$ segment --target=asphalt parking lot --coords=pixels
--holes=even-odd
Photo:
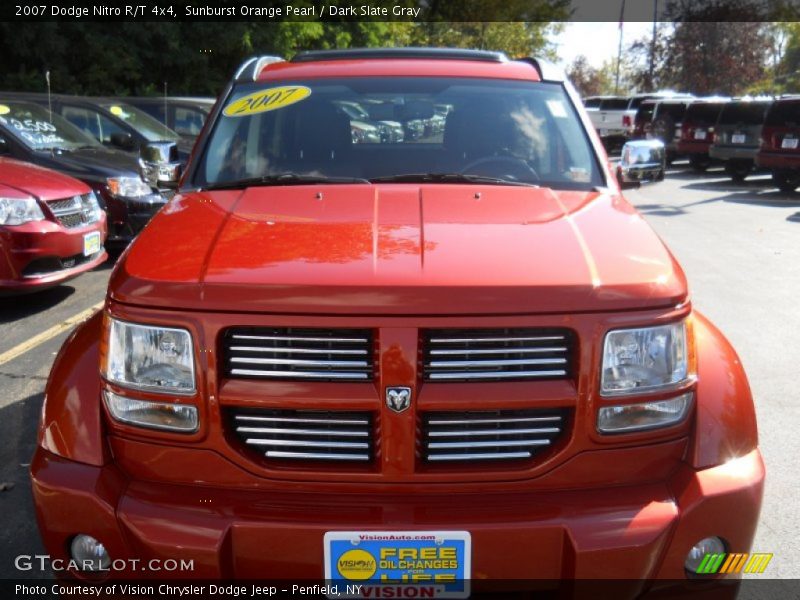
[[[768,469],[766,496],[754,551],[775,553],[768,572],[771,577],[800,578],[799,543],[795,533],[800,527],[796,496],[796,458],[800,452],[800,398],[795,385],[800,360],[800,309],[800,193],[788,196],[777,191],[766,176],[751,177],[743,184],[732,184],[719,169],[699,176],[680,163],[669,171],[665,182],[626,193],[670,247],[687,272],[695,304],[727,334],[739,352],[748,373],[756,399],[761,443]],[[111,262],[58,288],[32,296],[0,298],[0,438],[0,507],[0,578],[21,577],[14,567],[15,555],[43,553],[37,533],[26,472],[35,445],[36,427],[46,380],[53,358],[74,324],[102,301],[111,267]]]

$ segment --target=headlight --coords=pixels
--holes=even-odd
[[[668,325],[646,328],[613,330],[607,333],[604,346],[601,383],[601,395],[609,396],[658,390],[673,387],[688,380],[687,342],[686,323],[682,321]]]
[[[33,198],[8,198],[0,197],[0,225],[20,225],[29,222],[43,220],[44,216],[42,211],[37,201]]]
[[[96,222],[101,218],[102,211],[99,205],[98,200],[93,190],[91,192],[80,197],[81,199],[82,207],[84,212],[87,216],[89,224]]]
[[[122,396],[106,391],[104,395],[106,405],[112,417],[119,422],[142,427],[171,431],[190,433],[196,431],[198,427],[198,418],[197,407],[190,405],[135,399]]]
[[[603,407],[598,410],[597,428],[600,433],[626,433],[670,426],[680,423],[688,413],[693,394],[690,392],[668,400]]]
[[[145,183],[140,177],[116,177],[107,179],[107,185],[111,193],[115,196],[131,197],[134,198],[148,195],[152,193],[150,186]]]
[[[125,387],[165,393],[192,394],[195,390],[193,347],[191,335],[187,330],[134,324],[111,319],[107,352],[104,363],[105,370],[104,374],[107,380]]]

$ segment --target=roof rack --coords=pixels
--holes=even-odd
[[[374,59],[423,59],[446,60],[466,60],[492,62],[507,62],[508,59],[504,53],[492,51],[448,48],[405,47],[407,48],[362,48],[327,50],[306,51],[296,54],[291,61],[296,63],[333,60]]]
[[[561,82],[565,80],[566,78],[564,70],[548,60],[535,57],[524,57],[516,60],[532,65],[535,68],[539,76],[542,81]]]
[[[244,61],[237,70],[234,76],[234,80],[238,83],[249,81],[255,81],[263,68],[269,64],[285,61],[282,57],[271,55],[253,56]]]

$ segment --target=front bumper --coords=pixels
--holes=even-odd
[[[133,240],[152,218],[167,202],[168,198],[163,193],[153,193],[148,195],[134,198],[105,194],[104,199],[108,216],[108,241],[112,243],[127,243]]]
[[[194,570],[183,573],[135,572],[136,578],[319,580],[323,578],[323,535],[328,531],[412,530],[469,531],[472,537],[472,589],[477,589],[481,580],[626,579],[633,586],[631,598],[639,595],[648,580],[685,580],[683,562],[690,547],[701,538],[714,535],[724,538],[731,552],[749,552],[756,528],[763,490],[764,466],[758,449],[722,466],[696,471],[683,464],[666,480],[642,485],[542,492],[496,492],[448,494],[373,493],[314,494],[291,491],[274,495],[254,490],[155,483],[128,479],[113,463],[100,468],[70,461],[38,448],[31,467],[35,506],[44,544],[51,557],[64,559],[71,538],[78,533],[90,534],[104,543],[112,559],[193,559]],[[133,573],[122,570],[109,573],[110,578],[132,577]]]
[[[16,293],[41,289],[57,285],[88,271],[105,261],[108,256],[101,246],[106,237],[106,228],[105,217],[98,222],[74,229],[67,229],[56,223],[44,220],[27,223],[23,225],[0,228],[0,291]],[[100,250],[88,256],[84,256],[84,235],[100,232],[101,245]]]

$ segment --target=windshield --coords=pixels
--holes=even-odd
[[[450,78],[330,78],[301,81],[248,84],[237,88],[220,115],[194,177],[199,187],[262,179],[264,186],[297,183],[300,175],[350,181],[354,180],[447,183],[492,178],[498,183],[539,185],[565,189],[590,189],[604,183],[593,149],[568,97],[560,85],[536,82]]]
[[[101,105],[113,115],[129,124],[149,141],[179,141],[179,135],[169,128],[143,111],[128,104],[120,103],[107,103]]]
[[[53,149],[72,150],[83,147],[96,147],[101,146],[95,139],[85,134],[57,114],[51,114],[47,108],[38,105],[22,102],[8,102],[0,101],[0,127],[16,137],[28,147],[34,150],[44,150]]]
[[[763,123],[766,111],[770,107],[771,102],[732,102],[725,105],[719,118],[719,124],[729,124],[760,125]]]

